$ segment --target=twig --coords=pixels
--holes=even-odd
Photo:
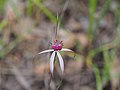
[[[63,79],[61,79],[59,84],[57,88],[56,89],[56,90],[60,90],[59,89],[62,83]]]

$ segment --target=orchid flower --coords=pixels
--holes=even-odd
[[[60,53],[62,51],[64,51],[73,52],[73,51],[69,49],[63,48],[63,44],[61,40],[61,42],[58,42],[58,40],[55,40],[52,46],[52,49],[47,50],[37,53],[40,54],[47,53],[48,52],[52,52],[50,59],[50,70],[53,75],[54,67],[54,63],[56,55],[58,56],[60,67],[63,74],[64,71],[64,62],[62,57]]]

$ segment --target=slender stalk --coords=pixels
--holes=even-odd
[[[57,25],[55,31],[55,39],[57,39],[57,32],[59,28],[60,23],[59,20],[59,15],[57,11]]]
[[[64,5],[60,13],[58,11],[57,14],[57,25],[55,31],[55,39],[57,39],[57,33],[59,29],[61,21],[64,15],[64,13],[68,6],[69,2],[69,0],[67,0]]]

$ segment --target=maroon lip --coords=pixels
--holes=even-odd
[[[56,51],[61,50],[63,45],[62,46],[62,41],[60,42],[57,41],[59,40],[55,40],[53,45],[52,46],[52,50],[53,48],[55,52]]]

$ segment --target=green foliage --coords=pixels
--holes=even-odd
[[[30,16],[32,15],[33,7],[33,2],[32,4],[30,0],[27,0],[26,3],[27,10],[26,11],[27,15]]]
[[[102,83],[101,79],[100,72],[98,68],[94,65],[93,68],[94,74],[95,72],[96,84],[96,89],[98,90],[102,90],[102,85],[101,81]]]
[[[6,0],[0,0],[0,12],[3,12],[4,7]]]
[[[93,34],[93,30],[94,20],[96,8],[97,2],[97,0],[89,0],[89,26],[88,31],[88,35],[92,40],[93,35],[91,34]]]
[[[119,8],[117,8],[114,13],[115,13],[118,25],[116,28],[117,33],[117,37],[109,44],[106,44],[101,46],[94,49],[90,49],[88,53],[88,56],[86,56],[90,58],[87,60],[92,60],[95,55],[100,52],[103,52],[104,67],[102,71],[100,71],[98,67],[92,63],[91,66],[92,64],[92,68],[95,74],[96,82],[96,89],[98,90],[102,90],[103,87],[102,86],[106,84],[111,78],[110,75],[110,71],[113,65],[113,62],[116,56],[115,53],[116,52],[115,49],[113,49],[110,51],[108,51],[112,48],[117,47],[120,43],[119,37],[120,35],[120,28],[119,30],[120,25],[120,23],[119,25],[120,19],[118,18],[120,15],[120,11],[117,9]],[[95,21],[94,23],[95,19],[95,13],[97,2],[97,0],[89,0],[89,24],[88,33],[88,37],[90,37],[90,41],[89,45],[91,46],[92,44],[91,42],[94,37],[94,33],[93,35],[94,28],[93,28]],[[104,17],[106,13],[109,9],[111,0],[106,0],[100,12],[99,17],[96,24],[97,24],[97,28],[96,26],[95,29],[98,29],[98,27],[100,20]]]
[[[2,20],[0,23],[0,33],[2,31],[4,27],[8,24],[8,20]]]
[[[30,0],[44,13],[51,21],[51,22],[56,24],[57,23],[57,19],[56,18],[50,10],[46,7],[44,5],[41,0]]]

